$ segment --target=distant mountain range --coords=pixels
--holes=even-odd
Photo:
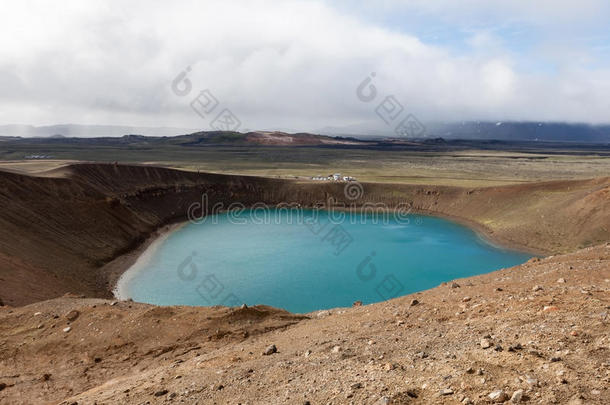
[[[432,137],[468,139],[527,140],[531,141],[572,142],[578,142],[605,143],[610,142],[610,125],[596,125],[561,123],[508,122],[465,122],[446,124],[448,123],[429,124],[427,129]]]
[[[198,146],[223,145],[248,146],[342,146],[365,145],[370,142],[346,137],[334,137],[304,133],[290,134],[282,132],[260,131],[243,133],[226,131],[199,131],[187,135],[171,136],[150,136],[130,134],[121,136],[85,137],[67,137],[59,134],[43,137],[28,137],[0,136],[0,143],[15,142],[21,144],[72,145],[103,146],[159,146],[168,145],[189,147]]]
[[[610,125],[595,125],[571,123],[545,122],[501,122],[465,121],[463,122],[424,122],[425,130],[424,137],[429,138],[496,140],[527,141],[573,142],[586,143],[610,143]],[[320,133],[331,135],[340,135],[371,138],[390,137],[396,138],[398,136],[391,132],[382,131],[367,124],[342,127],[326,127],[319,130]]]
[[[179,137],[171,143],[193,142],[196,137],[198,143],[244,143],[267,144],[315,144],[356,142],[360,139],[394,138],[404,140],[408,138],[398,136],[390,132],[380,131],[364,124],[344,127],[326,127],[317,131],[320,135],[304,133],[290,134],[279,131],[256,131],[244,133],[213,131],[202,131],[197,129],[166,127],[134,127],[126,126],[64,124],[51,126],[5,125],[0,126],[0,137],[39,137],[59,139],[64,138],[100,138],[123,137],[127,135],[140,135],[148,137]],[[466,121],[455,123],[436,122],[424,124],[426,128],[424,138],[479,140],[538,141],[592,143],[610,143],[610,125],[598,125],[563,123],[507,122]]]

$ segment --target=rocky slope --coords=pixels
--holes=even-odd
[[[0,403],[13,404],[149,404],[166,403],[213,404],[484,404],[504,402],[542,404],[605,404],[610,396],[610,243],[568,254],[553,256],[489,274],[447,283],[431,290],[377,304],[316,312],[303,317],[264,307],[242,308],[157,307],[131,302],[65,297],[17,308],[0,307]]]
[[[358,198],[350,200],[344,184],[294,181],[185,172],[155,167],[79,163],[37,177],[0,171],[0,348],[0,404],[106,404],[179,403],[220,404],[323,404],[496,403],[500,402],[602,404],[610,394],[610,348],[608,318],[610,302],[610,196],[610,178],[470,189],[413,185],[362,184]],[[446,283],[434,289],[378,304],[296,315],[268,307],[221,308],[159,307],[138,303],[85,297],[110,297],[111,278],[124,269],[130,255],[165,224],[184,220],[189,206],[206,194],[210,204],[297,203],[308,207],[321,202],[328,206],[361,208],[366,204],[383,204],[390,209],[404,203],[414,211],[447,216],[470,224],[498,241],[539,251],[554,253],[572,251],[478,277]]]
[[[59,296],[67,292],[81,293],[93,297],[111,297],[111,273],[105,266],[117,258],[141,245],[148,237],[165,224],[185,220],[189,206],[207,194],[210,206],[221,202],[226,208],[233,202],[240,202],[247,206],[257,202],[269,204],[296,203],[306,206],[322,203],[328,206],[361,208],[364,204],[382,204],[390,209],[404,203],[414,211],[446,216],[468,223],[484,232],[493,239],[506,244],[546,253],[564,252],[610,240],[610,178],[525,184],[521,185],[467,189],[455,187],[363,183],[359,199],[352,200],[346,195],[343,183],[307,182],[240,176],[218,175],[180,171],[156,167],[103,164],[74,164],[38,177],[0,171],[0,299],[9,305],[21,305]]]

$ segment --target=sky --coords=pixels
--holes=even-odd
[[[293,0],[107,1],[52,1],[4,0],[0,17],[0,124],[48,125],[62,123],[184,127],[207,129],[221,124],[238,126],[238,130],[259,129],[314,131],[328,127],[393,128],[394,120],[410,114],[421,122],[470,120],[610,123],[610,2],[599,0],[566,1],[562,0],[376,0],[297,1]]]

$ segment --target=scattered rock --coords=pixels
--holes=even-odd
[[[163,390],[158,391],[154,393],[154,395],[155,397],[159,397],[165,395],[169,392],[167,389],[163,389]]]
[[[407,395],[411,398],[418,398],[418,395],[416,390],[412,389],[408,389],[406,392]]]
[[[4,390],[7,386],[6,383],[0,383],[0,391]]]
[[[386,396],[382,396],[378,401],[376,401],[374,405],[386,405],[390,404],[390,398]]]
[[[453,281],[450,285],[450,288],[460,288],[460,285],[458,283],[454,282]]]
[[[502,390],[496,390],[492,392],[487,396],[494,402],[499,403],[507,401],[509,398],[507,394]]]
[[[331,314],[330,311],[326,310],[322,310],[324,311],[320,311],[315,315],[319,318],[323,318],[329,316]]]
[[[416,299],[412,299],[410,303],[410,306],[414,306],[419,304],[419,301]]]
[[[553,312],[558,310],[559,308],[556,306],[544,306],[543,308],[543,312]]]
[[[66,333],[71,331],[71,327],[67,327],[63,329],[63,333],[64,332]]]
[[[535,285],[532,289],[532,291],[536,292],[539,291],[543,290],[543,287],[539,285]]]
[[[73,310],[69,312],[66,315],[66,319],[71,322],[75,321],[79,316],[80,314],[80,312],[76,310]]]
[[[541,353],[536,350],[532,349],[529,349],[531,350],[528,350],[528,354],[532,354],[530,355],[541,358],[545,357],[541,354]]]
[[[42,380],[45,381],[49,381],[51,377],[51,374],[47,373],[45,373],[44,375],[43,373]]]
[[[514,352],[523,348],[521,344],[519,343],[517,343],[517,344],[509,346],[507,350],[510,352]]]
[[[594,285],[585,278],[596,298],[580,297],[581,272],[570,277],[570,286],[552,285],[553,273],[547,274],[545,297],[531,293],[532,280],[527,284],[510,284],[504,278],[516,277],[515,272],[507,272],[500,281],[507,283],[507,296],[493,295],[496,299],[474,292],[465,284],[465,290],[438,290],[436,296],[420,295],[426,304],[417,309],[405,307],[419,304],[417,299],[406,299],[401,305],[395,302],[371,306],[353,310],[360,314],[348,328],[340,324],[344,317],[335,309],[330,320],[312,320],[330,329],[330,325],[339,324],[338,333],[312,333],[305,329],[300,336],[303,340],[299,345],[281,344],[285,340],[260,336],[253,317],[237,322],[229,318],[238,335],[231,337],[241,341],[240,328],[249,327],[257,331],[257,338],[246,345],[237,344],[233,350],[242,350],[244,359],[251,357],[271,361],[280,361],[280,367],[295,373],[284,378],[285,384],[306,384],[308,390],[298,394],[294,389],[286,400],[300,405],[307,396],[322,398],[327,385],[320,371],[302,372],[321,365],[326,377],[341,367],[339,360],[353,355],[357,363],[348,362],[347,379],[326,396],[326,402],[332,397],[345,402],[344,394],[354,389],[352,403],[370,403],[387,394],[390,404],[407,397],[406,389],[416,386],[418,391],[423,381],[429,381],[429,389],[416,392],[424,401],[437,402],[471,403],[466,394],[478,403],[497,403],[504,399],[515,405],[523,403],[567,403],[576,392],[581,392],[587,398],[576,399],[574,404],[604,399],[605,372],[610,369],[610,364],[602,358],[592,364],[579,361],[581,354],[600,353],[598,347],[607,347],[607,340],[600,332],[599,319],[607,320],[610,307],[599,299],[610,284]],[[39,319],[27,307],[21,312],[25,327],[38,344],[42,337],[71,341],[99,328],[96,311],[85,310],[82,320],[68,325],[78,327],[76,334],[58,334],[67,324],[70,307],[47,308]],[[249,383],[275,395],[272,381],[260,373],[246,374],[246,364],[233,368],[223,364],[217,367],[217,376],[231,393]],[[81,354],[83,364],[78,366],[77,375],[87,368],[95,373],[106,372],[105,366],[123,362],[127,365],[136,361],[126,353],[115,354],[93,345]],[[172,392],[187,403],[195,396],[182,394],[192,381],[188,380],[173,387],[158,381],[143,390],[132,390],[131,399],[143,394],[142,402],[169,401]],[[260,349],[265,340],[276,340],[283,349],[280,356],[261,358]],[[44,364],[33,376],[38,385],[48,386],[39,379],[43,372],[53,372],[52,380],[61,384],[65,377]],[[466,317],[457,321],[452,318],[453,306],[465,306],[472,308],[475,303],[479,305]],[[207,398],[230,394],[225,391],[212,391],[209,383],[197,381],[195,390],[203,389]],[[12,377],[2,374],[1,395],[14,394]],[[101,314],[112,315],[126,308],[123,302],[115,309],[108,309],[106,305],[97,304]],[[413,355],[415,351],[428,350],[433,360],[420,360]],[[576,307],[591,315],[588,322],[571,313]],[[162,327],[173,327],[175,315],[160,320]],[[168,364],[173,363],[181,351],[162,355]],[[567,386],[555,374],[561,368],[566,368]],[[428,340],[408,341],[411,331],[414,337],[419,332]],[[409,329],[393,327],[401,319],[408,320]],[[431,341],[442,341],[447,340],[447,348],[437,349]],[[277,353],[277,345],[270,345],[263,355]],[[221,351],[221,361],[239,358]],[[553,305],[561,306],[557,313],[542,314],[543,305],[546,311],[553,310]],[[533,324],[524,326],[517,320],[523,315]],[[45,332],[31,329],[41,322],[45,324]],[[497,353],[500,343],[513,353]],[[476,376],[478,368],[485,363],[485,375]],[[538,350],[540,358],[527,354],[530,349]],[[355,337],[342,335],[350,330],[357,330]],[[400,357],[394,351],[397,346],[404,348]],[[57,322],[51,319],[54,312],[61,314]],[[191,354],[184,356],[185,361],[196,361]],[[397,361],[395,371],[383,372],[392,369],[391,361]],[[175,377],[172,370],[165,374],[167,379]],[[500,314],[497,321],[488,319],[494,314]],[[525,372],[541,380],[528,377],[526,385]],[[527,282],[529,274],[525,271],[523,283]],[[386,362],[377,359],[383,352]],[[494,285],[486,284],[488,294]],[[463,329],[453,334],[456,325]],[[476,299],[464,295],[472,292]],[[104,359],[102,364],[95,364],[100,358]],[[140,323],[141,317],[134,317],[135,321]],[[464,354],[457,351],[460,344]],[[556,265],[549,261],[549,269]],[[483,376],[487,382],[479,384]],[[521,382],[514,379],[523,375]],[[446,304],[439,303],[445,297]],[[427,357],[423,351],[420,358]]]
[[[524,392],[521,388],[513,393],[510,399],[511,402],[514,403],[518,403],[522,401]]]
[[[352,306],[355,307],[363,306],[362,305],[362,301],[358,300],[358,301],[353,302]]]
[[[501,292],[504,290],[502,288],[498,287],[493,290],[497,292]]]
[[[415,355],[420,358],[423,359],[428,358],[429,354],[424,351],[420,351],[422,352],[417,352]]]
[[[537,386],[538,385],[538,381],[537,379],[532,377],[528,375],[526,375],[525,382],[529,385],[533,386]]]
[[[559,278],[557,281],[557,283],[566,283],[566,282],[565,278]]]
[[[241,305],[240,309],[244,310],[247,309],[248,309],[247,303],[246,305],[245,303]]]
[[[494,350],[499,352],[503,351],[503,349],[501,345],[497,344],[494,348]]]
[[[277,353],[277,349],[275,345],[273,344],[271,344],[264,350],[263,355],[270,355],[276,353]]]
[[[574,397],[569,401],[567,405],[584,405],[584,403],[580,397],[576,396],[577,397]]]

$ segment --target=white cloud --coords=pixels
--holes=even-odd
[[[423,120],[456,119],[517,119],[607,122],[610,109],[610,78],[608,66],[589,67],[594,63],[602,63],[593,49],[582,49],[560,36],[553,41],[541,33],[540,44],[541,62],[552,61],[553,70],[531,71],[521,68],[531,55],[502,47],[507,41],[488,25],[521,22],[549,34],[558,32],[561,24],[571,20],[570,30],[588,33],[608,8],[600,1],[584,0],[573,6],[569,2],[540,1],[533,10],[528,1],[500,1],[491,6],[485,1],[437,1],[383,1],[369,13],[390,16],[394,12],[419,13],[462,29],[469,24],[473,27],[466,52],[449,44],[423,42],[414,31],[398,30],[362,13],[348,13],[336,4],[308,1],[186,1],[171,3],[156,1],[85,1],[39,2],[17,1],[6,3],[0,19],[0,124],[18,122],[39,124],[65,122],[206,127],[208,123],[195,114],[187,105],[199,89],[209,88],[224,105],[236,113],[247,128],[285,128],[293,130],[311,130],[328,125],[344,125],[375,120],[374,105],[358,101],[354,90],[369,73],[376,72],[375,85],[382,96],[391,94]],[[171,93],[170,82],[187,66],[191,66],[192,95],[181,98]],[[580,54],[580,58],[561,58],[562,53]],[[486,27],[477,27],[482,18],[489,22]],[[370,6],[362,5],[360,11],[368,11]]]

